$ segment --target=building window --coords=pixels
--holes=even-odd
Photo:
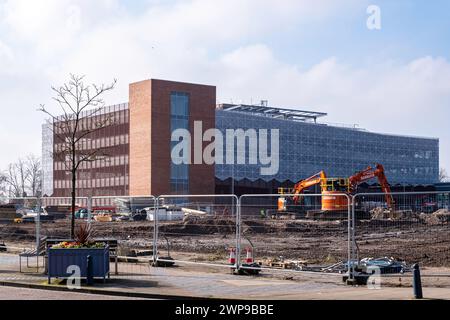
[[[171,133],[178,129],[189,129],[189,118],[190,98],[189,94],[178,92],[172,92],[171,97]],[[186,164],[176,165],[172,163],[171,168],[170,182],[171,186],[171,192],[175,194],[189,194],[189,166]],[[178,142],[171,142],[171,150],[172,150]]]

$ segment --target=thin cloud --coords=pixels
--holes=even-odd
[[[300,46],[302,30],[293,32],[292,28],[300,21],[302,25],[333,23],[333,18],[362,7],[361,1],[285,1],[281,7],[278,1],[151,1],[145,9],[136,11],[126,5],[124,1],[93,1],[45,0],[33,2],[26,0],[0,1],[0,75],[0,93],[5,114],[1,125],[9,134],[0,136],[0,143],[9,146],[10,152],[0,159],[0,168],[27,152],[40,153],[39,143],[30,145],[39,135],[43,116],[33,111],[39,103],[47,103],[51,109],[49,86],[64,82],[70,72],[86,74],[92,82],[108,82],[114,78],[119,78],[118,88],[108,97],[107,103],[119,103],[128,100],[128,83],[152,77],[217,85],[220,102],[240,101],[249,103],[268,98],[273,105],[311,109],[329,112],[329,122],[357,123],[369,130],[402,134],[441,137],[441,163],[450,169],[450,152],[446,147],[450,142],[450,135],[445,122],[449,117],[450,89],[450,65],[445,57],[419,56],[407,62],[375,61],[370,65],[358,66],[342,62],[339,57],[329,56],[306,68],[291,58],[289,62],[278,56],[274,47],[264,40],[280,37],[292,37],[292,47]]]

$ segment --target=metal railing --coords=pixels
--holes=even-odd
[[[391,193],[395,204],[393,210],[387,210],[384,193],[363,193],[350,196],[344,193],[333,194],[334,197],[344,197],[347,204],[340,211],[345,213],[338,217],[331,217],[329,212],[322,212],[323,194],[304,194],[300,203],[289,208],[295,215],[284,220],[272,219],[272,213],[276,218],[281,216],[277,206],[278,194],[244,195],[240,197],[233,195],[164,195],[157,197],[151,196],[83,197],[77,198],[78,207],[86,209],[87,216],[81,218],[89,223],[94,223],[100,237],[110,237],[116,239],[124,249],[117,253],[122,268],[126,270],[128,261],[142,263],[142,274],[148,273],[147,267],[150,263],[157,266],[175,263],[187,265],[226,268],[238,271],[262,270],[272,272],[295,272],[307,274],[340,275],[344,272],[351,278],[355,276],[355,267],[364,258],[392,257],[409,265],[420,262],[425,277],[448,275],[441,269],[450,267],[450,192]],[[28,213],[32,223],[14,223],[17,218],[12,212],[0,216],[0,266],[15,259],[2,259],[1,254],[15,254],[40,247],[43,237],[56,239],[70,236],[69,212],[60,216],[61,220],[51,221],[42,208],[68,206],[71,198],[18,198],[7,201],[19,212]],[[120,212],[123,216],[109,224],[94,220],[97,208],[113,207],[116,214]],[[296,265],[284,270],[283,259],[271,265],[256,265],[257,259],[267,260],[281,258],[293,261],[306,260],[305,265]],[[235,261],[228,255],[235,249]],[[317,216],[307,216],[312,212],[319,212]],[[130,275],[137,268],[130,268]],[[292,193],[283,197],[295,197]],[[141,215],[138,221],[132,218]],[[243,246],[248,241],[248,247]],[[246,256],[250,251],[251,257]]]
[[[427,268],[422,268],[422,272],[427,276],[427,272],[431,274],[443,274],[440,271],[434,273],[433,268],[450,268],[450,192],[397,192],[391,194],[394,201],[392,209],[387,207],[384,193],[362,193],[352,196],[352,254],[351,259],[359,262],[364,258],[369,258],[391,257],[407,266],[417,263]],[[449,271],[444,273],[450,275]]]
[[[346,193],[334,193],[331,197],[344,199],[344,205],[330,218],[341,221],[332,227],[334,234],[326,235],[336,241],[327,248],[319,226],[316,225],[315,220],[326,219],[329,212],[323,210],[322,194],[302,194],[299,204],[290,204],[284,213],[278,209],[277,201],[280,196],[279,194],[262,194],[258,195],[252,194],[241,196],[239,200],[239,225],[242,226],[243,218],[255,216],[255,210],[266,211],[266,219],[272,215],[276,219],[283,217],[288,220],[279,226],[275,226],[275,232],[281,232],[281,236],[272,237],[274,241],[282,241],[281,237],[289,237],[285,246],[273,245],[272,252],[286,253],[292,257],[303,258],[296,256],[296,247],[300,246],[300,254],[306,255],[306,261],[310,256],[313,261],[312,265],[298,266],[294,260],[285,261],[284,257],[280,257],[278,261],[269,261],[269,266],[244,265],[240,262],[240,269],[247,270],[263,270],[279,272],[299,273],[310,274],[308,273],[320,274],[312,270],[324,270],[331,264],[345,260],[350,260],[352,247],[351,242],[351,198]],[[265,236],[270,236],[271,227],[264,226],[260,232]],[[243,232],[240,228],[238,242],[242,242]],[[347,264],[346,271],[351,274],[351,264]],[[296,194],[283,194],[282,197],[294,197]],[[341,273],[329,271],[327,275],[336,275]],[[317,227],[317,232],[308,232],[309,228],[313,229]],[[309,247],[302,246],[304,241]],[[297,226],[296,221],[302,223]],[[345,252],[341,253],[343,247]]]
[[[240,252],[239,241],[239,221],[238,198],[234,195],[163,195],[157,198],[157,208],[154,217],[154,264],[167,263],[192,264],[213,267],[230,268],[230,264],[227,263],[226,248],[230,248],[232,244],[236,246],[236,251]],[[162,207],[162,202],[166,205],[174,205],[181,207],[186,218],[183,218],[184,230],[176,229],[171,230],[174,225],[172,222],[161,222],[159,211]],[[159,252],[165,247],[159,244],[160,236],[164,237],[167,251],[169,257],[165,258],[160,256]],[[180,244],[177,238],[182,237],[185,247],[184,252],[190,254],[190,258],[185,257],[178,252],[176,252],[183,248],[177,249]],[[234,234],[234,240],[226,240],[230,234]],[[238,268],[239,264],[237,259],[234,267]],[[171,246],[172,250],[173,257],[170,256]],[[161,232],[161,228],[166,229]]]

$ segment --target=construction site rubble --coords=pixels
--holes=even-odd
[[[450,222],[450,213],[448,209],[441,209],[435,212],[431,213],[416,213],[411,210],[397,210],[397,211],[385,209],[386,208],[377,207],[370,211],[372,221],[373,220],[408,220],[414,222],[422,222],[428,225],[438,225]]]
[[[423,220],[426,224],[433,225],[438,225],[450,222],[450,213],[448,209],[441,209],[431,214],[427,214],[423,213],[420,216],[421,220]]]
[[[361,268],[364,273],[372,274],[375,270],[379,270],[380,274],[394,274],[403,273],[409,271],[409,269],[405,262],[398,261],[394,258],[385,257],[381,258],[365,258],[360,261],[359,268]]]
[[[392,219],[390,220],[412,219],[417,219],[419,218],[419,214],[411,212],[413,211],[411,210],[391,210],[379,207],[372,209],[370,212],[372,220],[387,220]]]
[[[295,270],[300,271],[304,269],[308,264],[309,263],[305,260],[288,260],[283,257],[277,257],[279,258],[267,259],[259,260],[258,263],[261,266],[279,269]]]
[[[410,267],[404,262],[394,258],[390,257],[384,257],[380,258],[364,258],[358,262],[357,260],[340,262],[324,268],[320,269],[321,272],[344,273],[348,271],[349,267],[353,268],[357,272],[363,274],[369,275],[376,274],[401,274],[406,272],[410,272]]]

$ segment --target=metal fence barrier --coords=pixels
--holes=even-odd
[[[45,265],[44,256],[46,239],[63,237],[70,238],[70,222],[67,213],[70,209],[71,198],[62,197],[56,198],[9,198],[0,208],[0,270],[11,271],[21,271],[29,269],[36,271],[43,270]],[[83,197],[77,197],[77,208],[87,204],[87,198]],[[56,221],[63,221],[58,226]],[[30,260],[37,261],[31,264]]]
[[[95,197],[89,198],[88,218],[88,222],[93,223],[96,238],[109,242],[111,259],[114,264],[112,275],[122,278],[134,279],[138,280],[150,276],[150,265],[154,255],[153,251],[154,245],[154,224],[148,220],[150,212],[155,210],[156,206],[156,198],[153,196],[144,195],[140,196],[121,196]]]
[[[354,195],[352,202],[353,229],[352,238],[352,259],[359,261],[374,258],[387,258],[402,264],[404,269],[409,269],[413,263],[417,263],[421,265],[424,276],[450,274],[444,269],[450,267],[450,216],[449,212],[450,206],[449,192],[412,192],[407,193],[391,193],[393,204],[391,208],[387,207],[386,195],[381,193],[367,193]],[[402,268],[399,264],[398,268]]]
[[[154,217],[155,226],[154,245],[154,264],[159,265],[165,265],[175,263],[188,265],[192,264],[210,267],[230,268],[230,263],[237,267],[239,262],[230,260],[229,254],[234,250],[239,251],[238,234],[238,212],[237,208],[238,198],[233,195],[163,195],[157,198],[157,208]],[[182,212],[172,211],[176,208]]]
[[[324,195],[320,194],[303,194],[297,203],[288,203],[286,208],[280,208],[280,194],[244,195],[239,198],[233,195],[174,195],[130,197],[77,197],[77,223],[84,220],[95,225],[96,238],[111,239],[118,241],[117,258],[119,276],[140,277],[151,275],[150,265],[169,266],[174,263],[196,267],[217,267],[241,271],[255,271],[307,273],[326,275],[355,275],[354,267],[371,258],[389,258],[408,267],[415,263],[420,263],[424,277],[443,276],[449,275],[450,259],[450,192],[418,192],[414,193],[392,193],[393,207],[388,210],[385,194],[377,193]],[[36,257],[44,239],[68,239],[70,235],[70,198],[15,198],[3,203],[0,212],[0,272],[19,271],[18,254],[26,252],[35,252]],[[331,210],[326,204],[333,198],[342,198],[339,210]],[[284,198],[291,198],[296,195],[288,194]],[[114,213],[110,222],[108,213]],[[35,264],[29,263],[32,271]],[[408,271],[401,276],[409,276]]]
[[[243,195],[239,202],[239,243],[246,241],[248,247],[243,250],[240,260],[242,270],[262,270],[284,272],[312,273],[327,275],[340,275],[348,272],[351,265],[346,263],[351,255],[351,199],[347,194],[335,193],[325,197],[321,194],[304,194],[298,199],[297,203],[288,201],[287,205],[283,202],[296,196],[292,194],[286,194],[282,196],[278,194],[264,195]]]
[[[118,244],[111,253],[115,262],[115,267],[111,270],[121,276],[132,276],[141,277],[149,274],[150,267],[148,261],[153,261],[153,254],[151,250],[153,246],[154,224],[147,221],[147,210],[154,209],[156,205],[156,198],[152,196],[131,197],[127,196],[120,197],[76,197],[76,227],[83,221],[94,225],[94,238],[109,241]],[[70,234],[71,216],[71,198],[11,198],[2,204],[0,215],[0,271],[29,271],[44,270],[44,263],[39,262],[37,270],[34,263],[28,261],[44,260],[45,246],[59,242],[71,240]],[[26,264],[22,267],[20,262],[22,258]]]

